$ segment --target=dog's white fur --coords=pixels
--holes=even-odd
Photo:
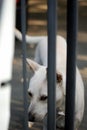
[[[41,96],[47,96],[47,77],[46,79],[47,72],[46,70],[47,66],[47,38],[46,36],[40,37],[34,37],[26,36],[26,39],[27,43],[38,43],[36,49],[35,57],[35,61],[28,59],[27,60],[28,63],[30,67],[34,72],[34,74],[32,78],[30,80],[28,92],[30,92],[31,95],[32,93],[31,100],[29,108],[29,112],[31,112],[35,117],[35,119],[39,121],[43,119],[47,112],[47,100],[41,100]],[[63,105],[59,102],[62,102],[65,97],[66,91],[65,87],[66,83],[66,42],[64,38],[60,36],[57,36],[56,55],[56,74],[61,73],[62,77],[62,81],[58,83],[56,83],[56,103],[57,107],[61,107],[63,111],[64,103]],[[83,117],[84,109],[84,87],[83,82],[81,76],[77,67],[76,68],[76,89],[75,106],[75,122],[76,128],[81,121]],[[22,38],[21,33],[17,30],[14,32],[16,33],[16,37],[18,37],[18,39],[22,40]]]

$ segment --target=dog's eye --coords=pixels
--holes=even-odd
[[[33,97],[33,94],[30,92],[28,92],[29,96],[32,97]]]
[[[45,95],[44,95],[40,97],[40,100],[43,101],[47,100],[47,96]]]

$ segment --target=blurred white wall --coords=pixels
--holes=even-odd
[[[16,0],[2,0],[3,3],[1,8],[0,17],[0,130],[8,130],[10,115],[10,106],[11,90],[11,86],[8,82],[11,80],[12,76],[12,64],[14,52],[14,34],[15,18],[15,12]],[[7,84],[4,84],[2,87],[2,83],[5,83]]]

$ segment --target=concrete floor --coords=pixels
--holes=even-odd
[[[13,72],[12,85],[12,89],[11,108],[11,118],[9,128],[9,130],[24,130],[24,115],[23,100],[23,96],[22,71],[22,50],[21,43],[18,41],[16,41],[15,44],[15,54],[13,64]],[[87,1],[85,0],[80,0],[78,3],[79,8],[78,9],[79,18],[78,35],[78,39],[77,58],[77,64],[79,68],[83,78],[85,87],[85,111],[83,120],[79,130],[87,130],[87,93],[86,95],[87,91]],[[28,16],[29,18],[27,30],[27,33],[31,35],[46,35],[47,33],[46,28],[47,30],[46,14],[47,8],[46,4],[46,0],[43,1],[39,0],[30,0],[28,4],[30,13]],[[62,35],[62,36],[66,37],[66,4],[65,0],[59,0],[58,7],[59,14],[58,15],[59,22],[58,23],[58,34]],[[35,47],[33,49],[32,46],[27,45],[27,57],[33,58],[34,57]],[[28,80],[32,74],[29,70],[28,66],[27,69],[27,74]],[[37,127],[38,129],[38,126]]]

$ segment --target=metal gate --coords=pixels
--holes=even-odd
[[[67,0],[67,72],[66,77],[67,75],[66,84],[66,100],[65,119],[65,130],[74,130],[74,121],[75,103],[75,94],[76,72],[76,51],[77,33],[77,0]],[[56,62],[56,36],[57,20],[57,0],[48,0],[48,130],[55,130],[56,128],[56,116],[55,97],[55,93],[56,75],[56,68],[55,70]],[[25,32],[26,28],[25,23],[26,23],[25,19],[25,0],[22,0],[21,3],[22,10],[21,8],[22,16],[22,20],[21,18],[22,24],[23,43],[23,67],[24,83],[24,99],[25,105],[24,103],[25,109],[25,128],[26,130],[28,129],[27,124],[27,108],[26,85],[26,65],[25,61],[26,55]],[[71,88],[68,87],[70,86]],[[73,74],[73,78],[72,76]],[[53,91],[50,91],[51,90]]]
[[[65,123],[65,130],[74,130],[74,120],[75,102],[75,85],[76,79],[75,74],[76,76],[76,51],[77,33],[77,0],[72,0],[74,1],[67,0],[67,72],[66,89],[66,100]],[[55,130],[56,128],[56,115],[55,98],[55,93],[56,75],[56,71],[55,67],[56,59],[55,60],[56,49],[55,44],[56,46],[56,36],[57,18],[57,0],[48,0],[48,130]],[[22,10],[21,9],[22,15],[22,25],[23,43],[23,61],[24,69],[23,67],[24,82],[24,99],[25,105],[24,103],[25,109],[25,128],[26,130],[28,129],[27,126],[27,107],[26,86],[26,65],[25,61],[26,55],[25,36],[25,29],[26,31],[25,22],[25,0],[22,0],[21,4]],[[70,85],[71,89],[69,87]],[[73,79],[72,77],[73,74]],[[69,44],[70,43],[72,44]],[[51,90],[53,91],[50,91]]]

